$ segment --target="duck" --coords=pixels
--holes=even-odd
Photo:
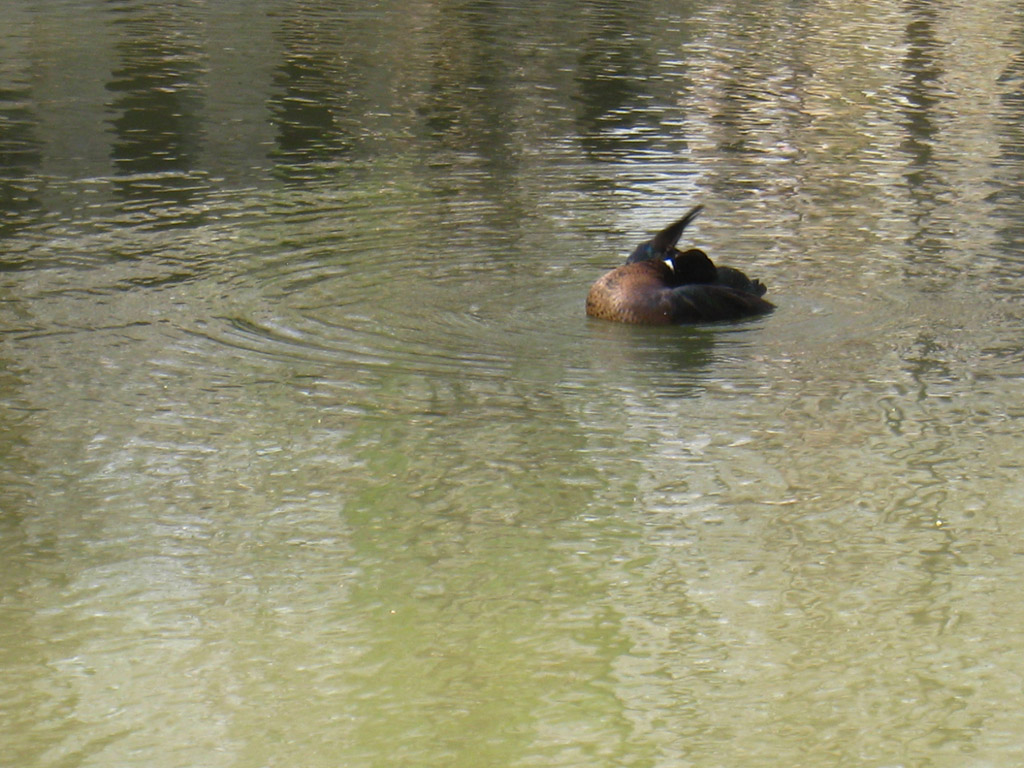
[[[676,221],[634,249],[624,264],[606,273],[593,284],[586,299],[586,315],[596,318],[624,323],[651,325],[691,324],[737,320],[766,314],[774,310],[774,305],[762,297],[768,289],[760,280],[751,279],[738,268],[715,265],[705,252],[696,248],[680,251],[676,247],[686,227],[704,208],[698,204]]]

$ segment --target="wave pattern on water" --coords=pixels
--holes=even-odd
[[[161,3],[125,1],[6,4],[0,89],[0,664],[8,677],[0,724],[15,763],[165,764],[682,765],[977,761],[1018,765],[1021,718],[1020,502],[1022,177],[1021,12],[1010,3],[909,2],[823,3],[421,2]],[[591,281],[696,202],[707,206],[685,239],[766,282],[777,312],[751,322],[698,328],[636,328],[588,319],[582,305]]]

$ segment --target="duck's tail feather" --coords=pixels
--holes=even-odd
[[[691,221],[696,218],[703,209],[703,205],[698,205],[694,207],[685,215],[677,221],[659,232],[652,240],[652,244],[657,251],[664,252],[669,250],[675,247],[681,237],[682,233]]]
[[[626,260],[626,264],[655,259],[665,259],[678,242],[686,227],[703,209],[703,205],[696,205],[686,215],[661,231],[650,240],[638,246]]]

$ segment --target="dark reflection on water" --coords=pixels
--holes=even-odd
[[[943,98],[941,82],[943,73],[939,63],[943,48],[936,38],[936,17],[935,8],[924,2],[911,3],[913,18],[905,27],[906,53],[903,63],[906,79],[901,89],[906,102],[905,126],[907,137],[902,148],[911,156],[910,169],[907,173],[908,188],[913,192],[919,190],[923,199],[929,182],[937,180],[932,166],[934,142],[938,133],[934,111]]]
[[[1019,254],[1024,252],[1024,225],[1019,214],[1024,202],[1024,125],[1017,119],[1024,111],[1024,56],[1019,54],[1014,56],[1001,73],[999,79],[1000,89],[999,102],[1001,108],[997,114],[1001,161],[996,171],[997,184],[994,184],[990,196],[1002,224],[998,234],[999,247],[995,249],[997,256],[990,265],[996,274],[1013,285],[1020,276],[1020,258],[1005,258],[1005,254]]]
[[[343,159],[361,138],[363,116],[372,109],[370,103],[361,98],[357,80],[362,76],[362,69],[348,61],[349,56],[337,52],[344,47],[344,40],[354,32],[350,25],[341,24],[328,13],[333,3],[301,5],[297,14],[282,18],[281,44],[283,57],[274,77],[277,92],[269,104],[277,129],[277,145],[274,151],[284,175],[304,178],[310,171],[300,170],[315,163],[327,163],[322,172],[328,172],[332,161]]]
[[[652,21],[650,7],[596,4],[584,17],[575,70],[576,99],[578,103],[576,121],[582,148],[590,159],[596,161],[628,160],[658,140],[676,141],[675,151],[686,152],[686,145],[676,133],[661,124],[661,104],[655,103],[637,110],[636,105],[652,100],[655,82],[659,77],[659,59],[653,38],[648,45],[643,42],[653,30],[647,28]],[[677,28],[678,45],[686,45],[688,35]],[[673,79],[686,74],[674,71]]]
[[[903,3],[385,2],[52,3],[6,9],[0,84],[0,664],[5,671],[0,727],[18,764],[146,765],[725,765],[1018,763],[1020,638],[1020,445],[1022,180],[1021,15],[1012,4]],[[582,314],[588,284],[697,200],[708,206],[685,240],[767,282],[777,313],[746,323],[697,328],[636,328],[592,321]]]
[[[118,64],[106,86],[113,95],[110,108],[114,115],[111,122],[116,137],[112,145],[112,160],[119,173],[115,189],[126,198],[155,198],[166,203],[186,204],[197,190],[186,174],[195,167],[198,149],[202,142],[200,82],[204,72],[202,52],[196,40],[190,40],[189,24],[182,7],[172,4],[142,8],[135,4],[115,3],[108,6],[115,16],[114,25],[119,39],[113,48]]]
[[[944,48],[937,37],[935,9],[927,3],[914,3],[910,6],[912,15],[905,32],[906,52],[903,63],[904,81],[900,90],[905,101],[904,114],[905,137],[899,149],[908,156],[904,174],[912,205],[908,212],[912,226],[907,242],[908,252],[907,273],[945,285],[961,272],[943,258],[943,251],[950,247],[950,223],[944,209],[951,199],[951,193],[942,168],[936,163],[935,150],[941,130],[938,108],[943,99],[941,62]]]
[[[25,180],[41,160],[41,145],[35,133],[35,112],[31,105],[31,89],[24,85],[16,82],[0,85],[0,117],[3,127],[0,137],[0,229],[0,237],[8,235],[21,223],[30,221],[33,213],[38,211],[40,204],[37,196]],[[21,260],[12,260],[5,253],[0,263],[0,269],[16,269]]]

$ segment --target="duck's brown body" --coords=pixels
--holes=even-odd
[[[699,206],[646,243],[638,247],[625,264],[605,274],[593,284],[586,299],[586,313],[592,317],[624,323],[655,325],[687,324],[741,319],[771,312],[775,306],[761,297],[767,289],[758,281],[750,279],[740,271],[729,267],[716,267],[702,251],[695,249],[680,253],[675,247],[684,227],[700,210]]]
[[[672,310],[666,273],[671,274],[669,268],[662,261],[643,261],[622,266],[607,273],[594,283],[588,294],[586,302],[586,314],[601,319],[629,323],[658,325],[672,323]]]

